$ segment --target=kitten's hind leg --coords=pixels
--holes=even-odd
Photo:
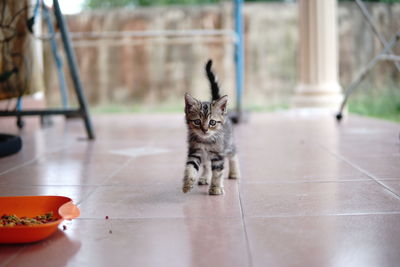
[[[240,176],[240,171],[239,162],[237,154],[233,154],[235,155],[229,156],[229,174],[228,178],[231,179],[239,179],[241,175]]]
[[[211,165],[211,161],[207,160],[203,163],[203,168],[202,173],[198,181],[198,185],[208,185],[210,181],[212,176]]]

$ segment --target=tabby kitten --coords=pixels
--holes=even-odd
[[[236,179],[240,176],[238,160],[232,134],[232,125],[230,120],[227,115],[227,96],[220,96],[218,83],[211,69],[212,61],[208,60],[205,69],[211,86],[212,98],[211,102],[198,100],[186,93],[185,96],[185,115],[188,132],[188,153],[183,182],[183,192],[186,193],[192,189],[197,178],[199,176],[198,185],[207,185],[211,182],[209,189],[209,195],[219,195],[224,193],[223,184],[223,172],[225,168],[225,159],[228,158],[229,168],[229,178]]]

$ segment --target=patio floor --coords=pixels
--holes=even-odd
[[[400,266],[400,161],[399,124],[354,116],[347,118],[339,125],[332,116],[291,112],[266,114],[252,114],[249,122],[236,127],[236,136],[243,177],[239,181],[225,180],[225,196],[208,196],[206,187],[196,187],[188,194],[181,193],[181,183],[186,153],[186,132],[182,114],[152,115],[98,115],[93,118],[97,136],[94,142],[86,141],[82,121],[55,118],[53,127],[40,129],[36,118],[26,119],[27,124],[21,134],[24,142],[23,150],[14,156],[0,159],[0,196],[29,195],[63,195],[73,198],[82,212],[78,219],[62,223],[59,230],[47,240],[27,245],[0,245],[0,266],[136,266],[347,266]],[[17,133],[15,119],[0,119],[0,132]],[[62,225],[68,228],[63,232]]]

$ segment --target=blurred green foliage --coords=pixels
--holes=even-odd
[[[364,85],[357,89],[356,93],[349,98],[349,102],[348,107],[349,112],[366,116],[380,118],[393,121],[400,122],[400,88],[394,85],[390,87],[379,88],[379,89],[372,87]]]

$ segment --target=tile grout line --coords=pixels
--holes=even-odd
[[[288,214],[276,215],[252,216],[249,216],[249,218],[287,218],[310,217],[324,217],[347,216],[357,216],[380,215],[400,215],[400,211],[392,211],[394,212],[386,211],[388,212],[382,211],[384,212],[375,212],[343,213],[332,213],[310,214],[298,214],[292,215]],[[208,220],[208,217],[196,216],[192,217],[178,216],[172,216],[164,217],[166,216],[159,217],[155,216],[145,217],[110,217],[109,220],[116,220],[114,221],[123,220],[174,220],[189,219],[204,220]],[[79,217],[73,220],[104,220],[104,217]],[[215,217],[215,219],[243,219],[243,217],[231,216],[224,216],[220,217]]]
[[[239,198],[239,203],[241,215],[242,225],[243,225],[243,229],[245,236],[246,246],[248,261],[250,267],[254,266],[252,254],[250,248],[250,244],[248,236],[247,228],[245,219],[243,206],[242,203],[242,198],[239,187],[241,183],[237,183],[237,191]]]
[[[370,181],[370,180],[369,176],[367,180],[367,178],[363,179],[351,180],[304,180],[291,180],[281,181],[277,180],[267,181],[247,181],[242,183],[246,185],[257,184],[269,184],[273,185],[278,184],[303,184],[318,183],[322,184],[323,183],[344,183],[361,182],[365,182]],[[388,179],[383,179],[381,180],[390,181],[396,181],[400,180],[400,179],[396,178],[386,178]]]
[[[17,252],[10,257],[4,262],[0,264],[0,267],[5,267],[9,265],[9,263],[13,261],[26,247],[25,244],[24,246],[20,248]]]
[[[205,220],[209,220],[209,217],[201,216],[197,216],[187,217],[183,216],[157,216],[143,217],[145,216],[137,217],[117,217],[109,216],[109,220],[179,220],[184,219],[184,220],[188,219]],[[224,219],[233,219],[237,220],[241,219],[241,217],[235,216],[215,216],[212,218],[217,220]],[[76,220],[104,220],[104,217],[80,217],[73,219]]]
[[[105,183],[108,181],[118,173],[130,163],[132,162],[134,158],[128,158],[123,165],[118,168],[102,181],[102,183],[94,186],[95,187],[92,191],[88,193],[86,197],[82,199],[78,202],[75,204],[79,206],[80,205],[90,197],[99,187],[106,186]]]
[[[0,173],[0,177],[1,176],[8,173],[23,167],[31,164],[39,158],[39,156],[36,157],[23,163],[6,170]]]
[[[0,173],[0,177],[1,176],[10,172],[12,172],[19,169],[29,165],[33,163],[39,159],[47,155],[49,155],[55,153],[61,152],[63,150],[67,149],[67,147],[63,147],[58,149],[57,149],[48,153],[45,153],[38,155],[35,157],[25,162],[15,166],[11,168]]]
[[[104,184],[100,183],[84,184],[32,184],[28,185],[22,184],[13,184],[12,187],[73,187],[97,187],[101,186],[106,187],[151,187],[155,185],[160,186],[165,185],[170,183],[168,182],[156,182],[158,183],[138,184]],[[295,181],[297,180],[289,181],[291,180],[283,181],[277,181],[279,180],[271,181],[245,181],[240,184],[246,185],[269,184],[267,185],[284,184],[298,184],[321,183],[342,183],[365,182],[370,182],[372,178],[366,177],[369,179],[345,180],[303,180]],[[400,181],[400,178],[383,178],[379,181]],[[108,177],[104,179],[110,179]]]
[[[287,214],[279,215],[274,215],[254,216],[250,216],[250,218],[272,218],[270,219],[277,218],[289,218],[310,217],[328,217],[349,216],[358,216],[379,215],[400,215],[400,211],[396,211],[392,212],[372,212],[352,213],[340,213],[312,214],[303,214],[291,215]]]
[[[322,145],[319,145],[323,148],[329,153],[333,155],[337,158],[341,160],[352,167],[356,169],[362,173],[366,175],[373,181],[384,188],[395,196],[395,198],[399,199],[400,201],[400,195],[399,195],[384,184],[377,180],[377,178],[372,174],[355,164],[350,161],[346,158],[341,155],[331,151],[329,149]]]

